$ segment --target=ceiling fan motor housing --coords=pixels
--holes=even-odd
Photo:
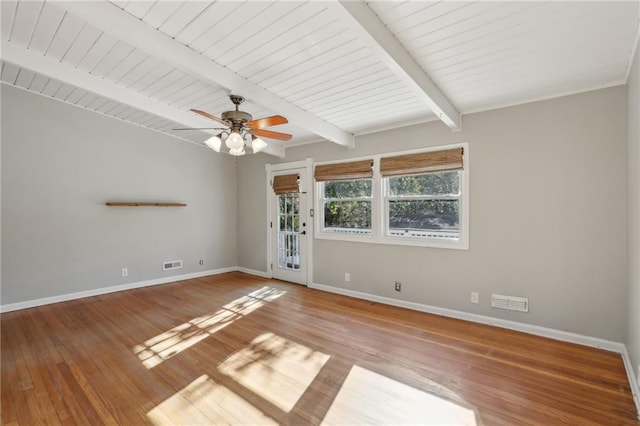
[[[231,122],[235,124],[242,124],[252,120],[252,116],[248,113],[241,111],[227,111],[222,113],[222,119]]]

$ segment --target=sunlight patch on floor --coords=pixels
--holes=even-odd
[[[218,366],[219,370],[261,397],[288,413],[292,409],[330,357],[330,356],[271,333],[265,333],[253,340],[249,346],[235,353]]]
[[[474,411],[450,401],[431,394],[358,366],[353,366],[331,406],[323,420],[323,425],[390,424],[451,425],[463,425],[476,426]]]
[[[200,316],[149,339],[142,344],[134,346],[133,351],[149,370],[192,346],[271,301],[276,299],[287,292],[274,289],[266,286],[258,290],[254,291],[227,304],[213,314]]]
[[[152,409],[147,413],[147,417],[154,425],[198,425],[231,424],[276,425],[277,423],[245,400],[224,386],[217,383],[211,379],[205,374],[196,379],[184,388]]]

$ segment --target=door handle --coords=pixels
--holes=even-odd
[[[300,235],[306,235],[306,230],[304,230],[300,232]]]

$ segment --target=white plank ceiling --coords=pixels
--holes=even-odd
[[[2,68],[1,82],[200,144],[210,135],[208,131],[174,131],[175,128],[217,126],[187,110],[194,107],[218,115],[232,107],[227,95],[234,92],[247,98],[241,109],[257,117],[279,114],[289,117],[289,123],[271,130],[294,134],[291,142],[270,141],[272,154],[283,156],[283,146],[326,140],[349,146],[356,134],[441,118],[455,131],[455,118],[468,113],[626,83],[639,32],[640,1],[566,2],[481,2],[376,1],[361,4],[367,9],[355,14],[339,3],[288,1],[123,1],[101,2],[1,1]],[[449,111],[453,125],[439,111]]]

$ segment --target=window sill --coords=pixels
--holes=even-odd
[[[428,238],[380,236],[361,234],[353,234],[333,232],[316,232],[315,239],[376,244],[403,246],[423,247],[430,248],[438,248],[462,250],[468,250],[468,242],[463,239]]]
[[[349,233],[333,232],[315,232],[315,238],[318,239],[357,242],[375,243],[375,239],[374,235],[370,234]]]
[[[461,239],[430,238],[408,237],[396,237],[388,236],[379,239],[376,243],[390,245],[397,245],[421,247],[434,248],[454,249],[459,250],[468,250],[468,242]]]

